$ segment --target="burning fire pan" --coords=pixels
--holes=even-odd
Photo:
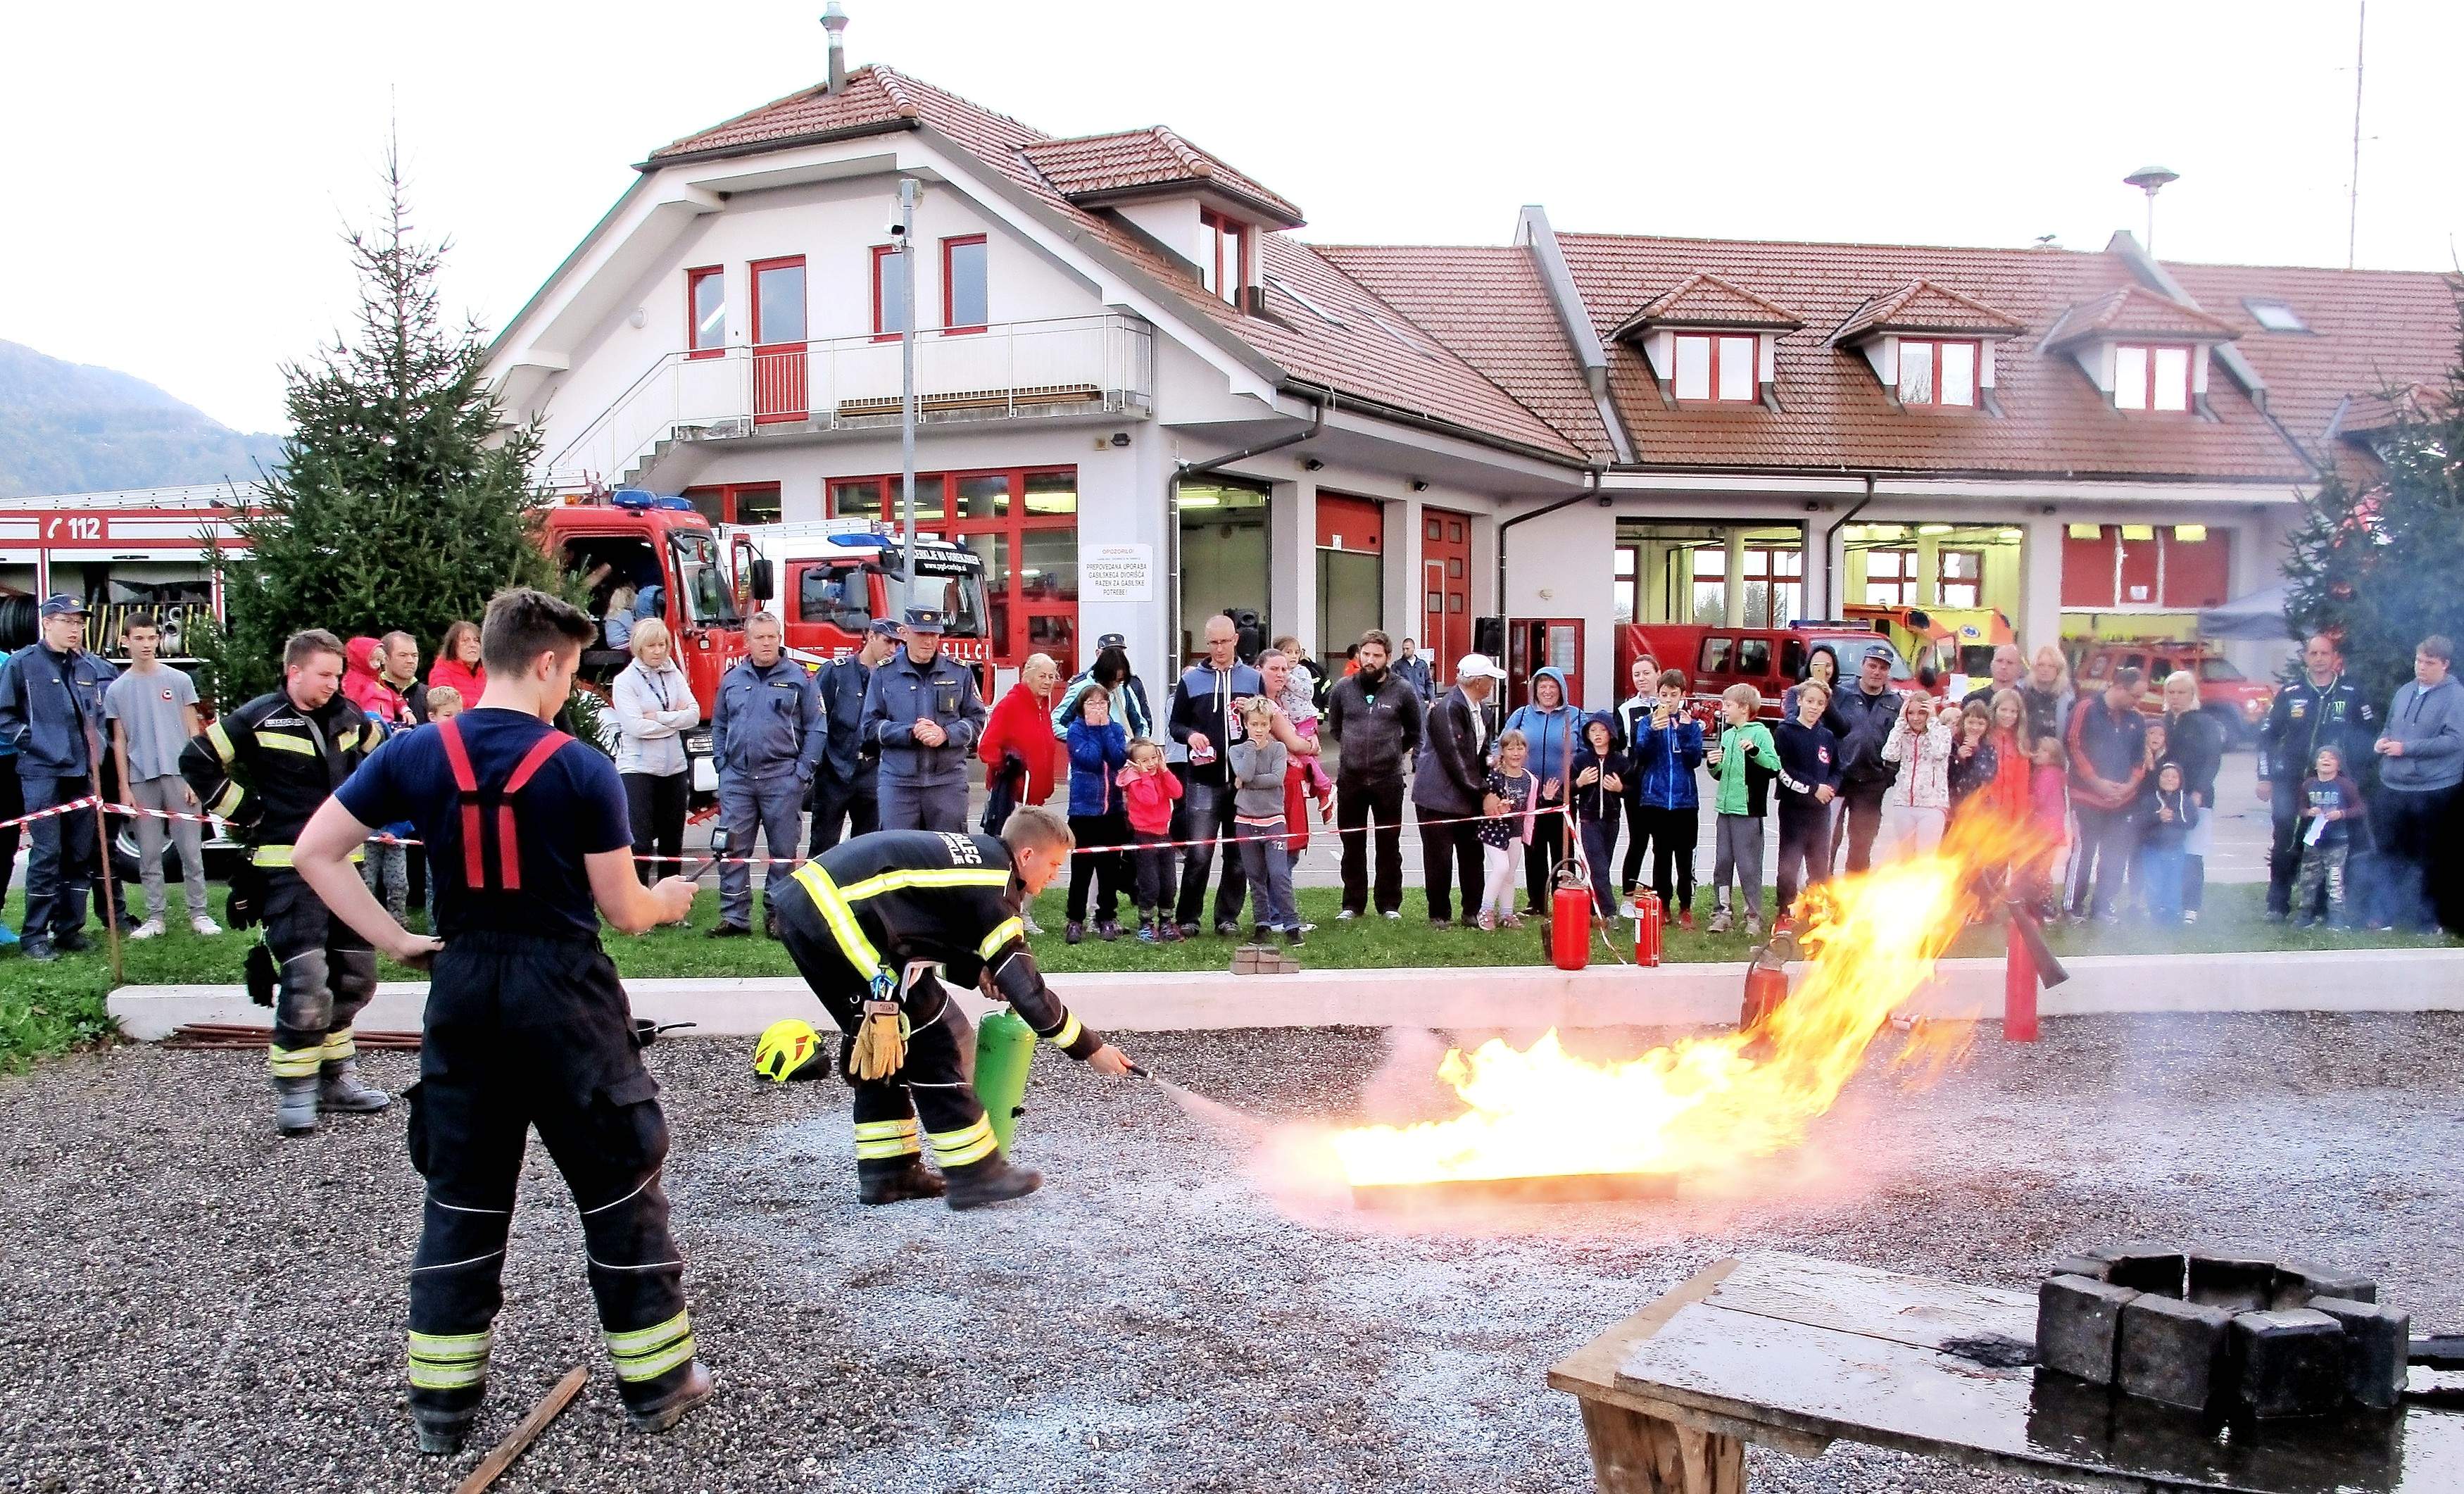
[[[1672,1198],[1678,1191],[1674,1174],[1627,1173],[1623,1174],[1579,1174],[1429,1181],[1394,1184],[1354,1184],[1352,1189],[1354,1205],[1365,1211],[1393,1211],[1473,1207],[1499,1204],[1516,1205]]]

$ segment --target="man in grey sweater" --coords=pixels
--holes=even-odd
[[[2387,916],[2399,927],[2464,926],[2464,889],[2457,889],[2454,856],[2449,848],[2451,821],[2458,782],[2464,782],[2464,686],[2450,676],[2453,646],[2446,636],[2433,634],[2417,645],[2414,659],[2415,678],[2396,691],[2374,748],[2380,758],[2380,792],[2372,816],[2374,835],[2387,867]]]

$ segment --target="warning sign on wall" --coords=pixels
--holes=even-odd
[[[1140,543],[1097,544],[1082,550],[1079,566],[1081,601],[1151,603],[1155,598],[1153,546]]]

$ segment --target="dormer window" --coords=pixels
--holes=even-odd
[[[1752,403],[1757,399],[1757,337],[1680,333],[1674,335],[1674,396],[1682,403]]]
[[[1898,355],[1898,397],[1903,406],[1974,407],[1977,399],[1980,344],[1972,341],[1934,341],[1901,338]]]
[[[2115,344],[2114,401],[2117,409],[2186,413],[2191,406],[2191,375],[2193,348],[2186,345],[2140,345]]]
[[[1245,253],[1248,236],[1247,225],[1210,209],[1201,209],[1200,277],[1205,289],[1228,302],[1237,304],[1246,282],[1244,275]]]

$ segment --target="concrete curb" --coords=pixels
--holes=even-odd
[[[1090,1025],[1124,1032],[1344,1025],[1529,1030],[1634,1025],[1688,1026],[1734,1022],[1743,993],[1743,963],[1667,965],[1647,972],[1615,965],[1568,974],[1550,967],[1308,970],[1296,975],[1238,977],[1213,972],[1055,975],[1052,985]],[[2072,980],[2039,999],[2043,1015],[2291,1011],[2361,1012],[2464,1010],[2464,949],[2092,956],[2068,961]],[[737,979],[640,979],[626,982],[635,1015],[660,1022],[695,1022],[697,1035],[748,1036],[784,1017],[819,1018],[819,1007],[794,977]],[[156,1042],[186,1022],[271,1023],[270,1010],[253,1005],[240,985],[123,987],[109,998],[109,1011],[132,1039]],[[2000,959],[1947,960],[1907,1008],[1929,1017],[1998,1017],[2005,978]],[[422,1021],[426,982],[384,983],[359,1023],[368,1030],[415,1030]]]

